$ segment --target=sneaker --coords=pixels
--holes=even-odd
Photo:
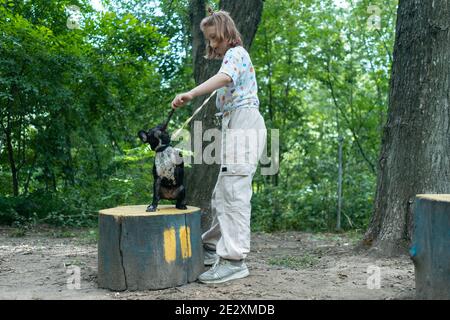
[[[204,251],[204,265],[208,266],[212,266],[219,258],[219,257],[216,253],[216,251],[205,248]]]
[[[198,279],[201,283],[214,284],[221,283],[232,280],[239,279],[249,276],[249,271],[246,265],[243,261],[235,261],[219,258],[211,269],[207,271],[200,275]]]

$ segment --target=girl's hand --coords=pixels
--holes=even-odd
[[[189,92],[185,92],[187,93],[183,93],[176,95],[176,96],[172,102],[172,108],[175,109],[184,105],[188,102],[192,100],[195,97]]]

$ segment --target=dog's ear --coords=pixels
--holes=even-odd
[[[142,142],[145,142],[143,143],[147,142],[147,134],[144,130],[140,130],[138,133],[138,136]]]

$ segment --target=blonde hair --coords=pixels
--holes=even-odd
[[[214,12],[209,6],[208,8],[209,16],[205,17],[200,24],[200,29],[204,34],[206,27],[215,26],[216,28],[216,34],[219,42],[226,40],[229,48],[238,46],[242,44],[241,35],[237,29],[235,24],[228,12],[222,10]],[[205,58],[210,59],[214,59],[218,58],[214,51],[210,45],[209,41],[206,41],[206,53]]]

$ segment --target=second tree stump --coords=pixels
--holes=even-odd
[[[438,299],[446,300],[450,299],[450,194],[421,194],[416,196],[416,200],[414,212],[414,225],[413,242],[410,251],[411,257],[414,263],[415,269],[416,298],[421,299]]]

